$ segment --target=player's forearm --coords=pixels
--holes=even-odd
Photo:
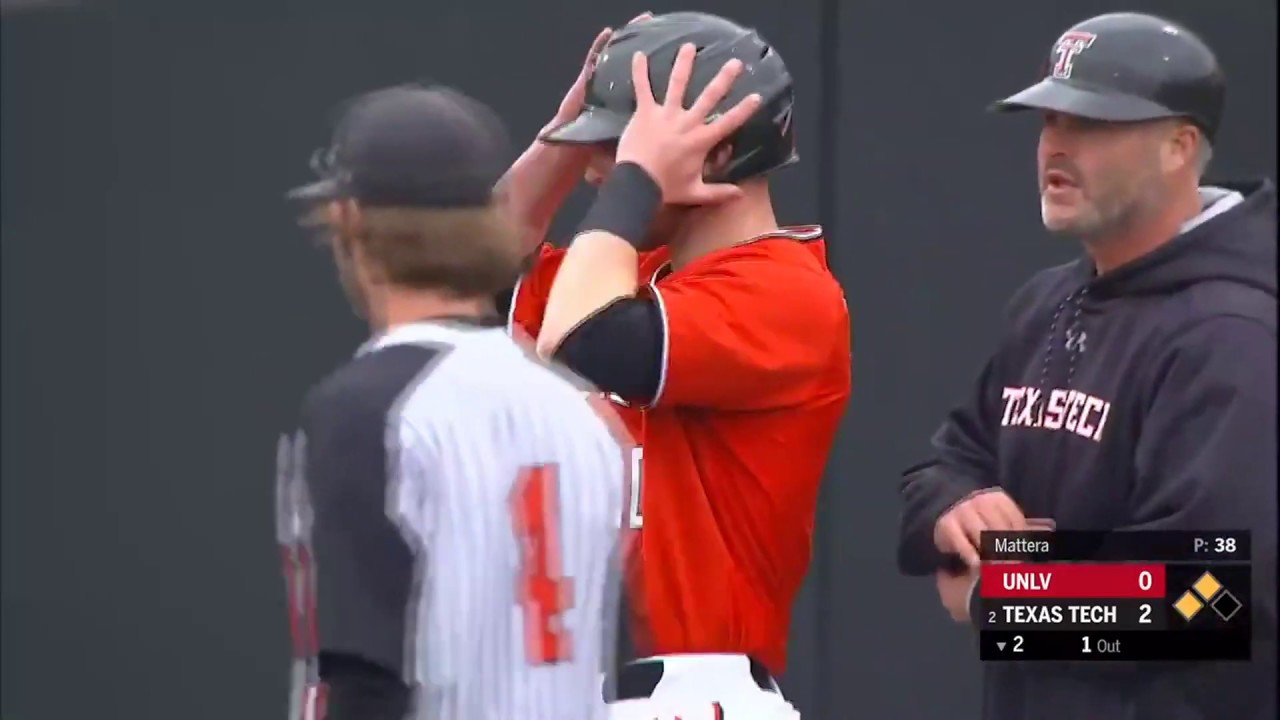
[[[575,238],[561,265],[550,293],[537,345],[539,354],[545,357],[551,357],[568,334],[593,315],[617,299],[634,295],[637,287],[638,271],[637,254],[634,248],[623,240],[607,232],[589,232]]]
[[[634,295],[638,285],[638,245],[646,238],[650,224],[662,202],[661,190],[638,165],[623,164],[615,168],[598,192],[596,200],[584,219],[579,233],[567,251],[550,293],[537,346],[542,357],[552,357],[566,336],[584,321],[617,299]]]
[[[514,217],[521,227],[524,252],[532,252],[545,237],[555,216],[580,180],[581,148],[551,145],[535,140],[516,161],[498,183],[497,192],[503,195]]]

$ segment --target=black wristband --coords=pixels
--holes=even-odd
[[[599,189],[595,200],[580,224],[578,234],[595,231],[603,231],[621,238],[638,249],[642,248],[646,242],[650,226],[662,204],[662,190],[645,169],[634,163],[625,162],[615,166]]]

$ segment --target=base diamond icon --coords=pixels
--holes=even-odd
[[[1204,605],[1191,591],[1186,591],[1182,595],[1172,606],[1183,616],[1185,620],[1189,621],[1198,613],[1203,609]]]
[[[1242,607],[1242,603],[1238,600],[1227,590],[1222,590],[1218,596],[1211,605],[1216,614],[1225,621],[1230,620]]]

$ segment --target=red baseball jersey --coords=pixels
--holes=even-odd
[[[656,399],[643,408],[612,397],[634,438],[631,526],[635,530],[628,564],[627,587],[637,648],[645,654],[742,653],[757,658],[776,673],[783,671],[792,604],[809,565],[817,494],[829,452],[851,391],[850,319],[842,290],[828,269],[821,227],[788,229],[706,255],[672,272],[666,247],[640,254],[640,296],[652,298],[661,308],[665,327],[664,364]],[[515,292],[511,312],[513,331],[539,334],[549,292],[565,251],[545,246]]]

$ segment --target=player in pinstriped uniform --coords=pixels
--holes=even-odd
[[[339,720],[592,720],[605,716],[598,682],[611,630],[613,565],[623,511],[625,441],[589,401],[576,379],[543,363],[507,335],[491,298],[516,275],[520,258],[518,243],[490,192],[503,168],[501,124],[480,104],[444,88],[397,87],[368,94],[349,106],[316,183],[294,192],[328,231],[345,288],[377,333],[352,359],[310,390],[303,404],[298,432],[281,445],[278,529],[286,557],[298,665],[293,717]]]

